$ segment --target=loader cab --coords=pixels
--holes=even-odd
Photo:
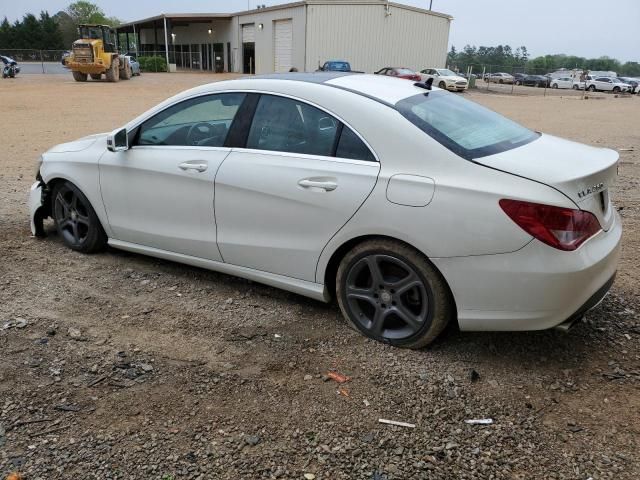
[[[79,25],[78,30],[81,39],[94,40],[101,40],[103,43],[105,53],[115,53],[117,50],[117,46],[115,40],[115,34],[109,25]]]

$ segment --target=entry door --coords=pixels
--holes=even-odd
[[[214,70],[216,73],[220,73],[224,72],[224,43],[217,43],[213,45],[214,66]]]
[[[360,207],[374,187],[379,170],[379,164],[366,154],[370,161],[332,157],[336,143],[342,144],[342,134],[347,132],[350,153],[358,149],[352,146],[361,141],[350,130],[328,114],[304,103],[281,97],[266,95],[260,97],[245,149],[234,149],[221,166],[216,179],[216,194],[215,205],[218,230],[218,245],[225,262],[241,266],[309,281],[315,281],[316,265],[322,250],[332,237]],[[335,141],[340,134],[340,142]]]
[[[255,63],[255,24],[246,24],[242,26],[243,73],[248,74],[252,74],[256,72]]]
[[[292,44],[293,36],[292,21],[291,19],[274,21],[274,48],[275,72],[288,72],[292,66]]]

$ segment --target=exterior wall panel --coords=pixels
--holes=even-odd
[[[380,4],[308,4],[307,9],[307,57],[305,66],[307,71],[314,71],[327,60],[338,59],[350,61],[353,69],[371,73],[387,66],[404,67],[419,70],[430,67],[438,68],[445,67],[448,44],[450,22],[448,18],[390,5],[390,15],[386,16],[386,5],[381,1]]]
[[[275,53],[274,48],[275,22],[279,20],[292,20],[292,66],[302,71],[305,64],[305,48],[306,38],[305,31],[306,23],[305,4],[295,7],[276,9],[267,9],[263,12],[257,11],[247,14],[237,15],[232,21],[232,54],[237,59],[234,64],[237,72],[242,64],[242,40],[241,36],[242,25],[255,23],[255,74],[270,73],[275,72]],[[257,28],[260,24],[264,25],[262,29]]]

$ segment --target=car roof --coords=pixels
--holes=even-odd
[[[289,73],[256,75],[252,77],[244,77],[253,81],[268,80],[275,80],[304,82],[324,85],[349,91],[385,103],[394,105],[400,100],[417,94],[426,93],[424,88],[416,87],[412,81],[386,76],[348,72],[314,72],[310,73],[293,72]],[[434,86],[433,90],[441,90]]]

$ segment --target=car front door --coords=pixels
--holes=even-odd
[[[222,93],[196,97],[171,106],[147,120],[131,133],[131,148],[125,151],[105,153],[100,160],[100,181],[101,191],[113,237],[117,240],[195,257],[220,261],[221,257],[216,244],[216,225],[214,213],[214,181],[217,170],[231,150],[225,143],[233,121],[246,95],[238,93]]]
[[[322,110],[299,100],[275,95],[261,95],[243,148],[234,148],[221,166],[216,179],[215,211],[218,228],[218,245],[225,262],[241,266],[308,281],[315,281],[316,266],[321,252],[331,238],[355,213],[373,189],[379,172],[379,164],[365,143],[353,130]]]

